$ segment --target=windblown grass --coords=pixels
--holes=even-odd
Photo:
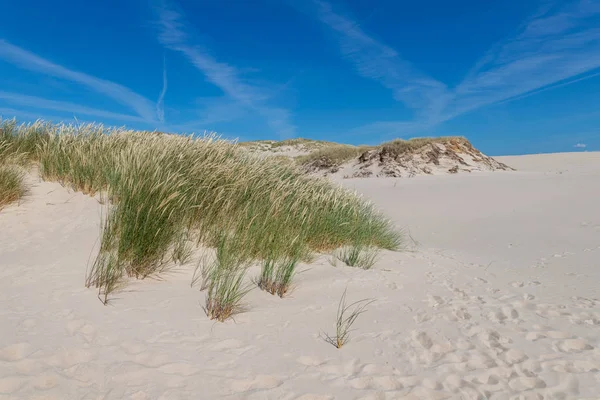
[[[246,294],[251,290],[251,286],[244,282],[244,278],[248,267],[248,264],[239,250],[239,242],[233,238],[226,235],[222,235],[216,249],[216,256],[212,263],[203,269],[204,275],[204,279],[203,286],[207,289],[205,311],[209,318],[222,322],[243,311],[244,307],[242,301]]]
[[[0,211],[6,206],[14,202],[17,202],[27,194],[28,189],[24,181],[24,172],[19,167],[12,165],[0,165]]]
[[[233,242],[239,265],[256,260],[283,260],[293,258],[299,245],[310,252],[326,251],[352,243],[355,237],[365,237],[367,245],[388,249],[397,249],[402,238],[389,222],[368,203],[355,194],[325,181],[305,176],[301,171],[268,158],[258,158],[240,149],[236,145],[209,135],[198,138],[106,128],[100,125],[52,125],[41,122],[18,126],[8,121],[0,125],[3,141],[27,154],[28,159],[37,161],[42,179],[59,182],[73,189],[92,195],[101,194],[107,201],[99,253],[87,277],[86,285],[97,287],[105,302],[112,291],[119,287],[126,276],[141,278],[160,273],[173,258],[181,262],[187,252],[177,248],[184,238],[194,237],[196,244],[214,248],[220,246],[223,235]],[[241,272],[236,268],[218,268],[208,287],[212,300],[218,299],[225,285],[237,285]],[[207,302],[207,308],[219,307],[213,302]],[[279,244],[273,247],[274,236]]]
[[[49,137],[46,124],[39,123],[28,125],[18,125],[15,119],[7,120],[0,119],[0,164],[11,163],[24,166],[33,161],[38,159],[40,148]]]
[[[29,155],[28,151],[35,151],[35,147],[26,137],[13,135],[16,124],[14,120],[6,121],[0,120],[0,210],[9,204],[18,201],[26,195],[28,190],[24,180],[25,172],[20,166],[28,165]]]

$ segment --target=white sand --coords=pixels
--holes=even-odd
[[[86,266],[97,250],[101,206],[93,199],[50,183],[36,183],[30,198],[22,204],[0,211],[0,399],[403,399],[599,399],[600,390],[600,152],[501,158],[519,171],[417,177],[410,179],[344,179],[344,184],[359,189],[385,210],[400,226],[408,228],[421,246],[413,252],[385,253],[373,271],[364,271],[346,267],[331,267],[323,256],[299,275],[293,296],[283,300],[255,290],[247,298],[250,311],[225,324],[208,321],[202,310],[204,294],[189,287],[191,266],[157,281],[133,282],[114,298],[113,305],[103,306],[92,291],[83,287]],[[338,300],[347,285],[349,300],[373,297],[377,301],[359,318],[350,343],[339,351],[319,337],[321,331],[332,332]]]

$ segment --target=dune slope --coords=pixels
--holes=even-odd
[[[401,227],[407,228],[419,245],[406,252],[384,252],[372,271],[330,265],[325,256],[303,267],[292,296],[283,300],[255,289],[247,298],[248,311],[225,323],[209,322],[202,310],[205,295],[189,286],[193,265],[185,265],[164,275],[164,280],[130,281],[108,307],[96,299],[94,291],[83,287],[86,269],[98,250],[103,207],[95,199],[29,176],[31,191],[27,200],[0,211],[0,399],[162,399],[217,398],[248,399],[512,399],[596,399],[600,388],[600,269],[600,220],[596,200],[600,195],[600,153],[516,157],[500,160],[519,169],[511,172],[416,177],[412,179],[343,179],[343,184],[362,191]],[[350,342],[340,351],[322,340],[323,333],[332,333],[339,298],[346,288],[349,300],[376,299],[356,323]]]

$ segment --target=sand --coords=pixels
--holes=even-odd
[[[282,300],[255,289],[246,299],[250,310],[228,323],[209,322],[202,310],[204,294],[189,287],[193,265],[181,267],[159,280],[133,281],[105,307],[92,291],[83,287],[86,267],[97,249],[102,207],[95,199],[63,189],[59,184],[35,181],[29,199],[0,213],[0,399],[397,399],[599,399],[600,385],[600,152],[499,158],[519,170],[396,179],[348,179],[341,182],[366,194],[417,241],[405,252],[385,252],[372,271],[330,265],[325,255],[303,268],[292,296]],[[323,341],[322,335],[333,331],[338,300],[346,287],[349,300],[376,299],[357,322],[349,344],[339,350]]]

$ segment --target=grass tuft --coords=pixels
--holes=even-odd
[[[12,203],[20,200],[27,194],[28,190],[27,186],[24,181],[24,172],[19,167],[12,165],[0,165],[0,210]]]
[[[351,267],[358,267],[367,270],[372,268],[375,264],[379,255],[379,250],[373,247],[356,244],[355,245],[345,246],[335,250],[333,253],[332,264],[336,266],[336,259],[341,261]]]
[[[366,307],[374,302],[374,300],[365,299],[357,301],[348,305],[346,303],[346,297],[347,289],[345,289],[338,306],[336,324],[336,332],[334,336],[326,335],[325,340],[336,348],[340,349],[349,341],[351,329],[357,318],[366,311]]]
[[[217,247],[216,257],[212,264],[206,269],[206,300],[205,311],[209,319],[223,322],[237,314],[244,311],[244,307],[242,302],[247,293],[251,290],[251,286],[244,282],[244,280],[248,265],[240,258],[236,248],[237,243],[230,238],[223,236]]]
[[[229,246],[235,248],[237,265],[243,265],[260,260],[272,259],[283,265],[285,260],[294,260],[298,248],[306,249],[306,253],[327,251],[353,243],[355,237],[365,238],[365,245],[388,249],[398,249],[402,235],[369,203],[356,194],[322,179],[307,176],[296,167],[250,154],[233,143],[208,135],[199,138],[135,131],[92,124],[76,125],[54,125],[42,122],[18,125],[13,121],[0,121],[0,138],[5,150],[3,154],[19,154],[24,163],[38,162],[41,177],[90,195],[98,194],[105,200],[106,212],[103,218],[99,253],[86,278],[86,285],[96,287],[106,302],[110,293],[122,286],[125,277],[142,278],[161,273],[172,262],[186,262],[192,245],[186,238],[193,237],[196,244],[219,249],[224,234]],[[218,256],[216,272],[211,269],[205,272],[212,301],[207,307],[216,311],[223,296],[229,299],[229,287],[242,283],[237,281],[245,269],[225,268]],[[296,264],[288,263],[287,267],[278,268],[280,282],[291,282]],[[273,237],[277,238],[277,246],[273,247]],[[211,312],[212,316],[227,312]]]
[[[288,257],[281,259],[268,259],[264,260],[262,265],[261,274],[257,280],[257,284],[259,288],[273,295],[277,295],[282,298],[289,293],[299,260],[299,257]]]

